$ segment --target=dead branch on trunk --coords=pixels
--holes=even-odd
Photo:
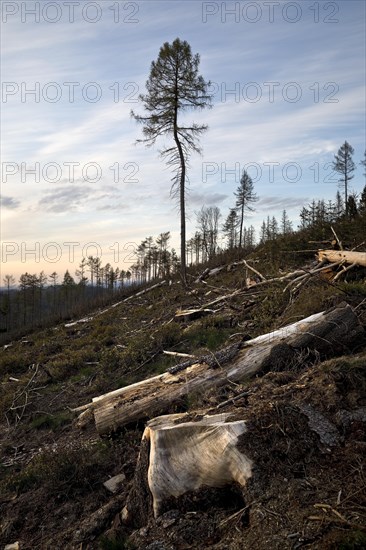
[[[163,350],[163,352],[164,354],[176,357],[181,357],[195,359],[197,358],[193,355],[185,353],[176,352]]]
[[[332,226],[331,225],[331,230],[336,240],[336,242],[338,245],[340,250],[343,250],[343,246],[342,243],[338,237],[337,234]]]
[[[342,266],[342,270],[340,271],[334,276],[333,281],[335,282],[343,275],[347,272],[351,270],[352,269],[358,265],[355,263],[352,264],[346,267],[344,266]]]
[[[246,260],[243,261],[243,262],[247,269],[248,269],[257,275],[262,281],[266,281],[266,278],[257,270],[250,265],[248,264]]]

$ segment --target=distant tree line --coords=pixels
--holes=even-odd
[[[127,269],[114,268],[110,263],[102,265],[101,258],[90,256],[82,259],[73,276],[68,269],[61,276],[55,271],[47,276],[42,270],[40,274],[23,273],[17,282],[12,274],[6,274],[3,280],[4,287],[0,294],[0,332],[5,333],[28,329],[74,316],[112,301],[132,285],[140,285],[155,280],[174,276],[181,271],[181,260],[174,248],[170,247],[171,233],[167,231],[159,234],[157,238],[146,237],[135,250],[136,261]],[[285,209],[279,221],[272,215],[263,220],[257,239],[254,227],[246,223],[249,214],[254,211],[254,205],[258,200],[251,177],[244,169],[238,188],[234,193],[234,202],[223,224],[220,209],[216,206],[203,206],[196,214],[196,230],[193,236],[186,241],[185,265],[190,266],[209,262],[225,250],[237,252],[239,256],[249,252],[258,244],[263,244],[292,234],[296,231]],[[314,200],[300,210],[298,231],[320,231],[339,221],[346,220],[350,222],[358,218],[366,220],[366,184],[359,195],[349,189],[355,166],[352,159],[353,149],[346,141],[335,156],[333,168],[340,174],[339,182],[340,188],[334,200]],[[365,158],[360,164],[366,169],[366,151]]]
[[[0,333],[28,330],[80,314],[94,307],[100,306],[115,298],[116,293],[122,293],[125,287],[133,284],[131,271],[112,267],[109,263],[102,267],[100,258],[91,256],[83,259],[75,273],[76,281],[68,269],[60,278],[56,271],[47,276],[43,270],[38,274],[25,273],[21,275],[17,283],[13,275],[4,275],[3,282],[5,288],[0,295]]]

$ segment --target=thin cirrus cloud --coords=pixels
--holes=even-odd
[[[286,197],[282,197],[264,196],[256,203],[256,209],[267,212],[268,211],[279,211],[288,210],[296,208],[296,209],[300,208],[308,203],[309,199],[305,197],[291,198]]]
[[[220,204],[228,198],[228,195],[214,192],[215,193],[205,193],[207,194],[192,191],[188,193],[187,201],[189,206],[194,207],[205,205],[203,206],[214,206]]]
[[[38,208],[47,212],[51,212],[58,213],[74,211],[82,206],[86,200],[88,200],[93,192],[93,188],[86,186],[80,187],[70,186],[55,190],[49,190],[45,192],[46,194],[38,203]]]
[[[97,206],[97,210],[100,211],[122,211],[129,210],[130,206],[126,203],[122,202],[117,202],[119,203],[113,203]]]
[[[202,156],[192,155],[189,165],[189,191],[187,195],[188,233],[195,229],[194,212],[202,206],[219,206],[224,219],[235,201],[234,192],[240,182],[232,168],[240,162],[240,174],[245,163],[256,163],[262,167],[262,176],[255,181],[255,190],[260,199],[255,205],[255,215],[249,220],[258,226],[268,213],[279,217],[284,208],[294,214],[314,198],[334,199],[338,184],[322,185],[314,183],[312,166],[329,164],[345,139],[353,145],[357,168],[365,148],[364,111],[364,63],[365,3],[356,1],[338,2],[337,24],[325,24],[325,16],[331,14],[333,3],[302,2],[290,3],[283,0],[273,3],[276,16],[273,23],[268,22],[268,3],[253,3],[251,16],[258,5],[260,21],[252,23],[221,12],[240,3],[211,3],[218,12],[204,19],[202,1],[142,1],[129,3],[138,5],[137,23],[127,24],[129,8],[120,12],[121,21],[114,25],[111,7],[101,1],[102,19],[93,25],[81,17],[82,5],[75,7],[75,22],[71,24],[65,16],[55,24],[32,22],[31,16],[22,24],[19,14],[3,25],[4,41],[2,52],[3,81],[19,85],[19,91],[2,103],[3,160],[19,164],[19,172],[1,183],[1,207],[5,213],[2,230],[3,236],[10,241],[13,233],[22,238],[22,229],[28,226],[29,212],[45,213],[34,220],[32,238],[50,233],[54,223],[63,239],[85,241],[107,221],[105,240],[113,243],[117,238],[143,239],[142,230],[154,235],[170,229],[176,248],[179,240],[179,217],[175,201],[170,199],[171,173],[159,156],[158,150],[171,143],[168,136],[150,149],[134,144],[143,131],[130,117],[130,109],[144,113],[137,101],[138,93],[144,93],[151,62],[156,57],[163,42],[179,37],[188,41],[201,58],[200,73],[214,84],[213,109],[188,114],[186,120],[209,125],[209,131],[201,138]],[[35,164],[58,163],[63,170],[59,181],[21,177],[20,166],[23,161],[31,167]],[[284,180],[282,170],[285,163],[299,163],[303,176],[295,185]],[[45,100],[41,90],[49,82],[56,82],[62,91],[60,100],[53,103]],[[103,94],[94,104],[83,97],[83,85],[96,82]],[[93,182],[84,177],[82,167],[91,162],[101,167],[100,178]],[[286,101],[284,86],[294,81],[302,92],[298,102]],[[29,96],[23,102],[20,91],[21,84],[31,91],[36,81],[41,87],[40,102]],[[296,23],[288,23],[281,15],[286,4],[292,17],[296,5],[301,5],[301,19]],[[256,82],[261,97],[255,102],[245,96],[246,83]],[[272,162],[280,165],[273,181],[269,181],[263,164]],[[65,82],[76,82],[75,100],[70,103]],[[360,191],[364,182],[359,168],[352,182],[356,191]],[[79,163],[72,181],[64,164],[71,162]],[[270,102],[266,82],[276,82],[274,100]],[[211,163],[215,173],[205,178],[205,163]],[[319,23],[313,20],[319,5]]]
[[[19,200],[12,197],[1,195],[0,196],[0,207],[3,208],[12,210],[17,209],[19,208],[21,204]]]
[[[67,185],[59,186],[54,189],[47,189],[43,191],[44,196],[38,201],[37,210],[56,213],[65,213],[79,211],[84,211],[88,209],[100,211],[107,210],[118,210],[128,208],[129,201],[120,202],[122,192],[118,187],[111,185],[106,185],[101,188],[95,188],[86,185],[80,184],[81,180],[79,180],[76,185]]]

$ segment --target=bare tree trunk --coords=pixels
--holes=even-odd
[[[319,261],[325,260],[331,263],[337,262],[342,263],[349,264],[353,264],[361,266],[366,267],[366,252],[357,252],[342,250],[318,250],[318,257]]]
[[[180,202],[180,213],[181,229],[180,233],[181,241],[181,273],[182,283],[186,286],[187,282],[186,273],[186,230],[185,207],[185,185],[186,167],[184,154],[182,146],[178,136],[177,125],[177,106],[176,108],[174,124],[174,138],[178,151],[180,163],[181,172],[180,173],[180,186],[179,190]]]

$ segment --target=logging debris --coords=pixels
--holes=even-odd
[[[352,349],[365,338],[365,332],[352,308],[346,304],[339,307],[315,314],[305,319],[240,344],[235,344],[208,358],[189,361],[164,373],[94,398],[91,403],[78,407],[74,412],[79,412],[92,409],[97,429],[100,434],[112,432],[128,424],[164,413],[174,404],[181,402],[186,396],[197,391],[201,393],[211,388],[216,388],[229,383],[238,383],[244,379],[269,370],[279,370],[290,364],[296,354],[304,350],[314,350],[320,358],[330,357]]]

